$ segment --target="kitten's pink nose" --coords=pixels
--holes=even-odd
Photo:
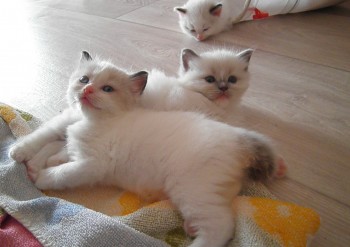
[[[200,41],[204,40],[204,35],[202,34],[197,34],[196,37],[196,39]]]
[[[93,93],[94,90],[93,90],[92,86],[89,86],[85,87],[83,91],[85,96],[86,95]]]

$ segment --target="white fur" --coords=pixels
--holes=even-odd
[[[148,83],[141,98],[142,107],[156,110],[171,111],[186,111],[199,112],[216,119],[224,120],[225,114],[225,110],[221,108],[200,93],[192,90],[182,85],[180,78],[172,77],[168,76],[162,72],[155,69],[153,69],[149,75]]]
[[[176,7],[175,9],[179,14],[179,23],[180,27],[184,33],[194,38],[199,41],[206,39],[211,36],[219,33],[228,29],[232,27],[233,21],[241,14],[245,1],[223,0],[189,0],[181,7]],[[220,16],[213,16],[209,11],[212,7],[218,4],[222,4],[222,10]],[[186,11],[186,13],[176,10],[180,8]]]
[[[152,70],[149,76],[147,85],[141,99],[143,107],[158,110],[176,110],[200,112],[218,120],[227,122],[231,118],[240,102],[243,95],[249,86],[249,72],[246,70],[249,64],[249,60],[252,50],[248,50],[241,52],[236,52],[222,49],[203,53],[198,55],[192,51],[195,55],[187,59],[189,68],[185,71],[183,61],[185,55],[182,53],[182,60],[178,77],[170,77],[161,72],[156,70]],[[218,87],[218,83],[225,83],[229,88],[225,93],[227,97],[223,99],[218,98],[223,93]],[[205,81],[205,77],[211,75],[217,79],[217,83],[209,83]],[[233,84],[227,82],[228,77],[232,75],[236,76],[239,80]],[[250,54],[244,55],[249,57],[242,57],[245,52]]]
[[[234,223],[231,205],[233,199],[238,193],[241,187],[244,171],[254,157],[254,149],[251,145],[251,136],[255,140],[258,134],[209,119],[199,113],[185,112],[158,112],[139,108],[138,99],[143,89],[142,84],[146,82],[144,76],[132,77],[107,62],[88,62],[90,66],[86,66],[83,75],[89,75],[91,81],[87,84],[80,83],[78,77],[72,76],[68,93],[81,107],[83,118],[68,127],[67,138],[70,162],[61,165],[40,170],[38,176],[34,176],[35,184],[39,189],[60,189],[87,184],[93,185],[97,183],[112,184],[141,195],[165,193],[178,208],[190,228],[195,231],[196,237],[191,247],[222,246],[233,236]],[[107,86],[113,87],[114,91],[106,92],[101,89]],[[92,89],[92,93],[86,93],[88,88]],[[93,67],[90,74],[86,72]],[[84,101],[84,96],[88,102]]]

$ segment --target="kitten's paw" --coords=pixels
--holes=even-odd
[[[38,170],[36,170],[36,169],[29,166],[25,166],[27,167],[27,171],[29,179],[30,179],[34,184],[37,179],[38,175]]]
[[[17,144],[11,148],[9,153],[11,158],[20,163],[25,162],[31,159],[35,154],[35,153],[31,147],[27,145],[20,143],[18,144]]]
[[[191,237],[195,237],[197,234],[197,229],[195,227],[191,226],[191,224],[189,220],[185,220],[184,223],[184,225],[183,226],[186,233],[188,235]]]
[[[281,178],[285,177],[288,169],[286,164],[284,160],[281,156],[279,156],[276,161],[276,170],[274,176],[276,178]]]

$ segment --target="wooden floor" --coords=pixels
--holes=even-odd
[[[55,0],[10,0],[1,2],[0,29],[0,68],[1,76],[0,101],[23,109],[45,120],[56,114],[65,107],[64,97],[68,78],[73,69],[82,50],[112,58],[118,65],[134,71],[158,67],[171,75],[177,72],[180,50],[185,47],[200,52],[220,47],[241,49],[251,47],[256,49],[252,57],[250,69],[252,75],[251,86],[243,100],[242,124],[248,128],[255,129],[270,136],[276,140],[279,149],[289,165],[288,177],[268,186],[281,199],[317,209],[322,218],[322,226],[312,246],[350,246],[350,21],[350,2],[331,8],[305,13],[273,17],[268,19],[237,24],[232,30],[200,44],[181,33],[177,23],[177,16],[172,7],[182,4],[185,0],[77,0],[73,1]]]

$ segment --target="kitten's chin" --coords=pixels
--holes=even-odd
[[[219,95],[213,100],[219,107],[224,108],[228,106],[230,102],[230,96],[226,94],[221,94]]]
[[[101,109],[93,105],[87,97],[82,97],[80,100],[81,107],[82,111],[84,109],[92,110],[90,109],[97,109],[97,110]]]

